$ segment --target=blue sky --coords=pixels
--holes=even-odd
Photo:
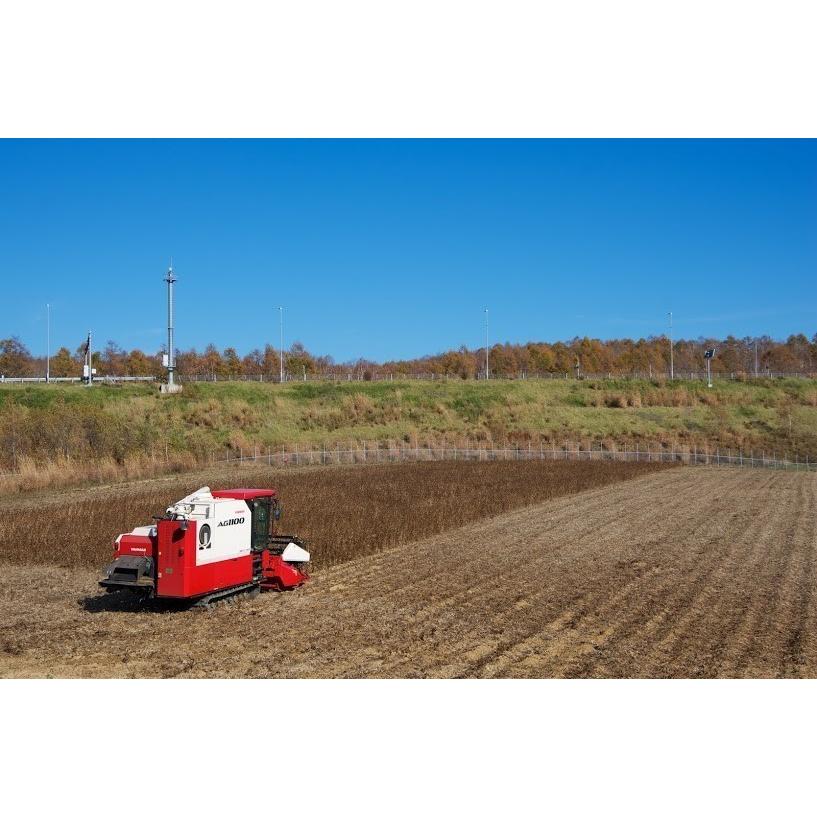
[[[77,347],[89,327],[100,344],[112,338],[126,348],[159,349],[165,332],[164,274],[171,254],[177,274],[177,347],[234,346],[242,353],[278,340],[278,305],[285,306],[285,346],[298,339],[311,350],[345,360],[365,356],[379,361],[483,344],[483,309],[489,306],[491,342],[649,336],[666,332],[666,312],[673,310],[676,336],[815,333],[817,324],[817,141],[700,140],[382,141],[0,141],[0,265],[3,299],[0,338],[16,334],[37,354],[45,351],[45,303],[52,303],[52,346]]]

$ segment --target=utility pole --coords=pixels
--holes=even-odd
[[[757,340],[755,337],[754,344],[754,355],[755,359],[754,368],[755,378],[758,378],[759,373],[758,366],[758,353]]]
[[[50,383],[50,304],[47,304],[47,349],[46,372],[46,383]]]
[[[282,383],[284,382],[283,353],[283,307],[279,305],[280,331],[280,378],[279,382]]]
[[[674,380],[674,368],[673,345],[673,334],[672,313],[670,310],[669,315],[669,333],[670,355],[670,377],[671,381]]]
[[[489,309],[485,308],[485,366],[486,380],[490,379],[489,378],[489,352],[488,329],[488,310]]]

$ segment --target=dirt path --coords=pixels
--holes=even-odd
[[[110,609],[110,597],[97,597],[93,571],[0,565],[0,675],[17,676],[556,677],[817,677],[815,529],[817,522],[817,480],[814,475],[732,469],[679,468],[528,508],[320,572],[304,590],[285,595],[271,594],[206,611],[152,612]]]

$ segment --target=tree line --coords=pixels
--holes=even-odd
[[[638,339],[599,340],[586,337],[553,343],[495,344],[488,351],[489,376],[508,377],[560,375],[667,376],[670,370],[670,345],[665,335]],[[676,375],[704,370],[703,351],[715,347],[712,372],[753,375],[757,367],[758,373],[812,374],[817,371],[817,334],[810,338],[800,333],[779,341],[766,336],[741,338],[676,340],[671,350]],[[312,355],[301,343],[295,343],[282,353],[286,378],[323,377],[378,379],[391,376],[442,376],[472,379],[485,376],[485,349],[461,348],[416,359],[379,362],[362,359],[338,364],[331,356]],[[193,349],[177,352],[177,369],[180,375],[203,378],[279,377],[281,353],[270,344],[241,356],[233,346],[220,350],[210,343],[202,352]],[[137,349],[127,351],[111,340],[101,349],[93,352],[93,364],[99,375],[164,377],[162,362],[163,348],[153,354]],[[45,356],[33,356],[18,337],[0,340],[0,377],[43,377],[46,371]],[[80,377],[85,351],[83,342],[73,352],[63,345],[50,359],[51,377]]]

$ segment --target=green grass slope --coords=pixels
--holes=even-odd
[[[188,384],[180,396],[160,397],[155,388],[146,385],[81,387],[76,385],[0,385],[0,458],[5,469],[17,467],[21,459],[109,457],[120,463],[130,456],[182,453],[199,462],[231,452],[293,444],[335,444],[350,440],[494,445],[583,441],[619,447],[640,442],[683,448],[718,447],[817,456],[817,384],[811,380],[718,381],[711,390],[700,382],[632,381],[414,381],[269,384],[246,382]]]

